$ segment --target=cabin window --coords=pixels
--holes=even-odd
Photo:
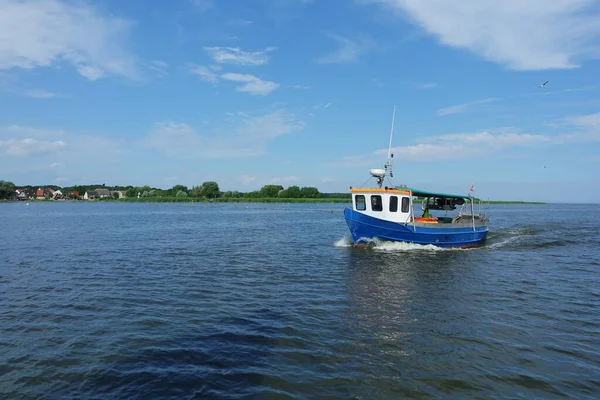
[[[379,195],[372,195],[371,198],[371,207],[372,211],[381,211],[383,210],[382,201],[382,197]]]
[[[403,197],[402,200],[401,212],[404,213],[409,213],[410,201],[409,197]]]
[[[397,212],[398,210],[398,197],[396,196],[392,196],[390,197],[389,210],[391,212]]]
[[[363,195],[356,195],[355,198],[355,204],[356,210],[363,211],[366,209],[366,205],[365,196]]]

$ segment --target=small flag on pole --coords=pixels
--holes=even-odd
[[[468,196],[470,197],[472,191],[473,192],[474,190],[474,185],[472,184],[469,190]]]

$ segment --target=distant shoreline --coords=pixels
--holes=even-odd
[[[209,200],[203,198],[191,197],[146,197],[144,198],[98,199],[99,200],[23,200],[19,201],[15,200],[0,200],[0,203],[33,202],[54,202],[58,203],[67,202],[111,202],[134,203],[188,203],[192,202],[205,203],[213,202],[216,203],[314,203],[321,203],[336,204],[351,203],[351,200],[346,198],[220,198]],[[542,205],[548,203],[542,202],[512,201],[508,200],[497,200],[483,201],[482,199],[482,204],[496,204],[519,205]],[[414,200],[414,203],[421,203],[421,200]]]

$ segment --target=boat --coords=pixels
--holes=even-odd
[[[431,245],[444,248],[464,248],[477,247],[484,244],[489,230],[487,217],[481,206],[481,200],[471,195],[474,185],[471,186],[467,195],[441,193],[411,188],[405,185],[393,185],[391,181],[393,177],[392,166],[393,154],[391,148],[396,108],[394,105],[387,162],[382,169],[370,169],[370,179],[374,178],[377,183],[374,187],[349,188],[353,206],[344,208],[344,216],[356,247],[363,246],[379,241],[402,242],[423,245]],[[390,185],[383,185],[387,177]],[[418,214],[415,208],[420,208]]]

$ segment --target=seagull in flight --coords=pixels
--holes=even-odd
[[[543,83],[538,86],[538,88],[544,88],[547,84],[549,81],[547,81]]]

